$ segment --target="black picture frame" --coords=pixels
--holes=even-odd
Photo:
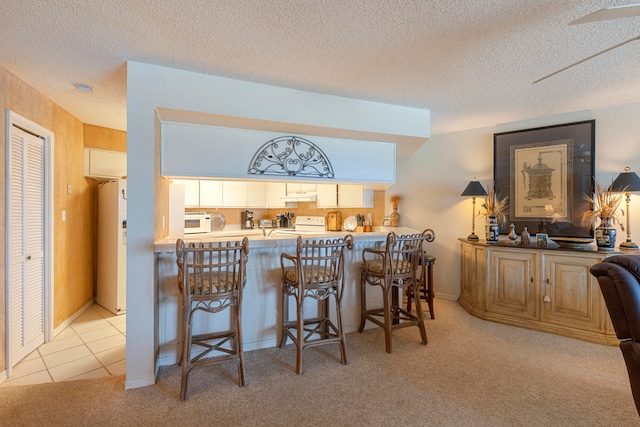
[[[511,223],[515,224],[517,233],[521,233],[526,225],[531,234],[544,233],[552,237],[593,237],[594,233],[593,228],[581,226],[581,215],[591,207],[584,196],[593,194],[595,170],[595,120],[577,122],[494,134],[494,187],[497,195],[502,198],[509,196],[509,206],[505,221],[500,228],[501,233],[508,233]]]

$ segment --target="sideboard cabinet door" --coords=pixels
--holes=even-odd
[[[489,257],[489,301],[488,308],[491,312],[526,319],[538,319],[538,310],[536,293],[537,285],[537,275],[536,268],[538,254],[526,251],[509,251],[491,250]]]
[[[543,253],[544,279],[541,284],[541,292],[542,306],[541,317],[543,322],[598,332],[605,332],[607,313],[597,280],[589,271],[590,267],[600,261],[602,255],[590,256],[580,256],[574,255],[568,256]]]

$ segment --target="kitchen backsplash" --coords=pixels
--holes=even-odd
[[[378,191],[374,191],[374,208],[316,208],[316,202],[298,202],[296,208],[258,209],[257,208],[249,209],[254,213],[253,217],[256,223],[262,219],[275,219],[277,214],[288,212],[292,212],[297,216],[303,215],[326,216],[328,212],[340,211],[343,219],[349,216],[360,214],[366,215],[371,213],[374,226],[380,226],[384,217],[385,207],[385,191],[382,190]],[[235,209],[229,208],[187,208],[186,212],[206,212],[210,213],[215,212],[220,213],[226,217],[226,224],[233,225],[241,224],[241,213],[247,209],[239,208]]]

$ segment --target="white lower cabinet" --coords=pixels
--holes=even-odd
[[[461,238],[461,290],[458,302],[473,315],[485,319],[603,344],[615,345],[619,342],[613,329],[597,280],[590,273],[589,268],[609,255],[598,252],[546,248],[494,245],[483,242],[473,243]]]

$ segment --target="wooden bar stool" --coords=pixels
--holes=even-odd
[[[309,347],[334,343],[339,344],[342,364],[347,364],[346,348],[343,329],[341,305],[344,285],[344,250],[353,248],[353,237],[349,234],[343,238],[320,240],[304,240],[298,235],[296,255],[281,253],[282,279],[282,333],[277,347],[282,347],[290,337],[297,349],[296,370],[297,374],[302,374],[302,355],[304,350]],[[306,298],[314,299],[318,302],[317,315],[305,316],[304,303]],[[289,320],[289,298],[294,296],[296,307],[296,320]],[[335,299],[336,319],[335,324],[330,318],[329,306],[330,296]]]
[[[385,335],[385,349],[387,353],[392,353],[392,331],[396,329],[414,326],[418,327],[420,333],[422,344],[426,345],[428,341],[424,321],[422,317],[421,298],[416,298],[416,315],[403,308],[398,296],[399,292],[408,288],[417,289],[418,284],[417,271],[418,264],[423,255],[423,242],[435,240],[435,233],[429,229],[421,233],[401,235],[392,232],[388,234],[385,249],[379,249],[365,248],[362,253],[363,260],[361,274],[361,321],[358,332],[363,332],[366,321],[370,321],[384,329]],[[371,309],[367,309],[366,302],[367,287],[379,287],[382,293],[383,307]]]
[[[427,302],[431,319],[435,319],[433,304],[434,295],[433,286],[433,269],[436,259],[434,256],[425,254],[420,262],[418,269],[418,296]],[[407,300],[407,311],[411,312],[412,299],[414,295],[412,288],[407,288],[406,292]]]
[[[243,289],[246,281],[246,263],[248,259],[248,240],[245,236],[241,242],[208,242],[186,243],[180,238],[176,243],[176,250],[178,270],[178,285],[183,295],[182,322],[183,346],[180,361],[182,368],[180,398],[184,401],[186,397],[188,376],[193,368],[234,361],[238,366],[238,386],[245,386],[245,377],[242,340],[241,313]],[[229,308],[229,319],[221,317],[218,329],[193,335],[194,315],[198,312],[213,314],[220,313]]]

